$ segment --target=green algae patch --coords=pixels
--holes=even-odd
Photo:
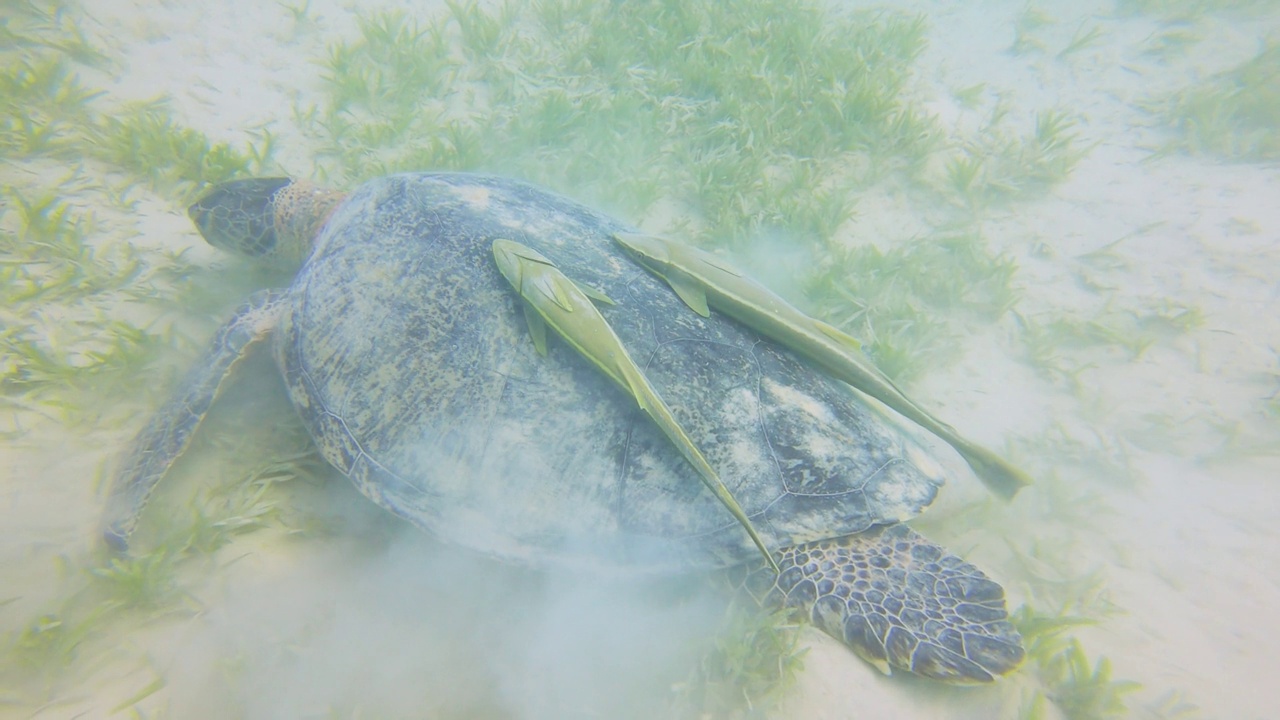
[[[1197,154],[1209,154],[1233,161],[1248,162],[1270,161],[1280,158],[1280,45],[1270,44],[1250,59],[1233,68],[1173,94],[1162,100],[1149,104],[1176,133],[1177,137],[1160,151],[1182,150]]]
[[[699,217],[708,239],[734,240],[762,227],[782,227],[824,242],[848,215],[847,185],[850,164],[879,170],[918,164],[936,141],[937,129],[928,115],[902,98],[912,63],[924,47],[924,18],[900,13],[831,13],[815,4],[769,1],[730,6],[655,1],[608,5],[551,0],[525,12],[512,3],[491,11],[470,3],[449,3],[450,15],[422,23],[395,11],[362,17],[359,37],[331,45],[323,64],[325,103],[302,111],[322,145],[323,171],[348,183],[406,168],[489,170],[596,197],[635,214],[666,197],[680,198],[683,211]]]

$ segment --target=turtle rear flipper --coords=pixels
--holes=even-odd
[[[856,653],[887,674],[896,669],[947,682],[962,684],[987,683],[1015,669],[1025,657],[1020,636],[1008,619],[1003,589],[972,565],[951,554],[902,524],[788,548],[778,558],[783,572],[776,576],[759,569],[747,578],[747,588],[764,602],[795,607],[805,612],[819,629],[849,645]]]
[[[250,347],[267,336],[276,325],[284,292],[262,291],[251,297],[217,333],[207,354],[183,379],[179,392],[154,415],[134,439],[115,476],[107,500],[103,523],[103,538],[112,549],[123,552],[150,495],[168,470],[189,445],[194,433],[207,414],[220,389],[236,364],[246,355]]]

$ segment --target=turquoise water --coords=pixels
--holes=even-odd
[[[807,717],[1269,717],[1280,560],[1275,536],[1278,363],[1277,57],[1267,44],[1280,20],[1275,3],[905,3],[886,15],[869,6],[747,5],[733,12],[656,3],[546,5],[540,13],[467,6],[176,4],[6,3],[0,173],[4,277],[0,361],[3,383],[0,572],[0,708],[16,717],[577,717],[760,716]],[[941,418],[1024,466],[1038,481],[1008,505],[992,498],[944,445],[935,449],[951,478],[934,508],[911,524],[999,580],[1028,637],[1030,660],[995,685],[960,689],[880,673],[821,632],[752,613],[702,583],[534,573],[478,557],[393,522],[312,455],[267,358],[251,358],[143,517],[138,560],[114,566],[93,542],[112,464],[240,298],[283,279],[205,247],[182,211],[203,185],[233,176],[286,173],[348,190],[369,177],[404,169],[479,169],[538,182],[649,229],[721,249],[796,304],[859,337],[880,365]],[[807,649],[801,670],[778,677],[794,642]]]

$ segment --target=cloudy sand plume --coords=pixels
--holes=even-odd
[[[1280,445],[1280,193],[1275,2],[1147,0],[894,4],[753,2],[729,14],[707,6],[546,2],[536,12],[465,3],[27,2],[6,4],[0,100],[0,461],[0,709],[16,717],[557,717],[1266,718],[1275,714],[1271,679],[1280,601],[1276,447]],[[1021,669],[989,687],[955,688],[879,672],[832,639],[787,615],[764,616],[705,579],[581,575],[509,566],[415,531],[372,505],[314,455],[266,356],[250,358],[144,516],[134,557],[109,557],[94,543],[105,484],[120,453],[236,304],[254,290],[289,282],[205,246],[182,211],[200,188],[231,177],[287,174],[346,190],[389,171],[482,169],[543,184],[656,232],[722,252],[795,305],[852,335],[919,404],[1035,478],[1010,504],[991,497],[944,443],[932,448],[950,476],[936,506],[911,524],[1004,584],[1029,652]]]

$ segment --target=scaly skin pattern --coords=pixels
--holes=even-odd
[[[214,187],[188,208],[188,215],[207,241],[214,246],[248,256],[265,265],[292,270],[300,266],[311,253],[312,242],[332,211],[344,199],[345,194],[319,187],[307,182],[288,178],[253,178],[228,182]]]
[[[862,533],[789,548],[780,553],[780,575],[761,568],[746,578],[743,585],[764,604],[798,608],[819,628],[850,646],[854,651],[887,674],[895,669],[957,684],[989,682],[1019,666],[1024,656],[1020,636],[1008,620],[1003,589],[980,571],[901,524]]]

